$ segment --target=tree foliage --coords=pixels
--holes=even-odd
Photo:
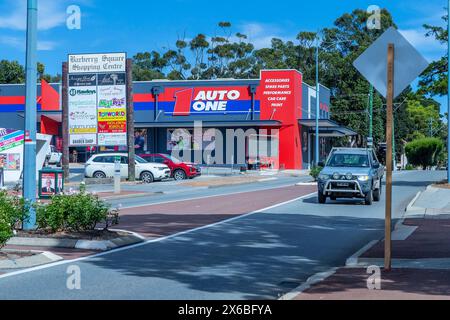
[[[408,162],[415,166],[421,166],[424,170],[428,167],[437,165],[442,152],[444,148],[444,144],[442,140],[437,138],[422,138],[420,139],[414,140],[406,145],[405,148],[406,155],[408,159]]]

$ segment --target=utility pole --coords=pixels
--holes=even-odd
[[[374,89],[372,84],[370,84],[369,91],[369,138],[372,138],[373,140],[373,93]]]
[[[433,118],[430,117],[429,122],[429,136],[432,137],[433,135]]]
[[[27,22],[26,45],[26,92],[25,115],[25,133],[24,156],[23,187],[23,197],[31,203],[28,209],[28,216],[23,225],[24,230],[31,230],[35,229],[36,219],[36,213],[32,206],[36,201],[36,134],[37,112],[37,101],[36,97],[37,93],[37,0],[27,0]]]
[[[448,92],[447,99],[448,106],[447,115],[447,181],[450,185],[450,67],[448,67],[448,79],[447,88]],[[448,11],[447,27],[448,35],[448,60],[446,61],[450,61],[450,0],[449,0],[447,5]]]
[[[318,166],[319,160],[319,125],[320,103],[320,98],[319,77],[319,45],[317,42],[316,46],[316,50],[315,54],[316,60],[316,103],[315,134],[315,166]]]

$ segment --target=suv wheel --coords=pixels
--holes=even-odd
[[[175,170],[175,171],[173,175],[174,180],[182,180],[186,179],[186,174],[183,170],[179,169]]]
[[[322,194],[319,190],[318,195],[318,201],[320,204],[324,204],[326,201],[326,196]]]
[[[374,191],[373,196],[374,201],[380,201],[381,197],[382,187],[381,180],[380,178],[379,187],[379,188]]]
[[[145,183],[152,183],[154,180],[154,178],[151,172],[145,171],[146,172],[142,172],[140,176],[140,180],[141,180]]]
[[[373,199],[373,190],[370,190],[365,196],[365,205],[372,205]]]
[[[101,171],[98,171],[94,173],[93,176],[94,178],[98,179],[102,179],[106,178],[106,174],[105,173]]]

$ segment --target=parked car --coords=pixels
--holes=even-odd
[[[155,154],[140,154],[141,157],[150,162],[161,163],[165,164],[170,168],[171,172],[171,176],[176,180],[182,180],[196,177],[201,175],[201,170],[197,164],[188,162],[183,162],[175,157],[170,155],[161,153]]]
[[[379,162],[373,149],[347,148],[333,148],[325,164],[318,164],[323,167],[318,177],[318,203],[325,203],[328,196],[333,200],[337,198],[363,198],[366,205],[371,205],[373,200],[380,201],[382,186],[382,180],[384,173],[384,168]]]
[[[85,164],[85,177],[92,178],[100,178],[113,177],[114,173],[115,161],[117,157],[120,157],[121,169],[121,178],[128,178],[128,155],[119,153],[100,153],[92,156]],[[154,181],[159,181],[170,177],[171,171],[167,165],[159,163],[151,163],[136,155],[135,159],[136,167],[135,172],[136,178],[146,183],[150,183]]]
[[[47,152],[44,164],[44,167],[47,167],[52,164],[56,165],[60,167],[62,163],[62,153],[57,150],[55,146],[51,145],[50,145]]]

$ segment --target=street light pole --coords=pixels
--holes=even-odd
[[[372,140],[373,136],[373,86],[374,85],[370,84],[369,93],[369,136]]]
[[[37,86],[37,59],[36,55],[37,47],[37,0],[27,0],[27,23],[26,46],[26,92],[25,115],[25,133],[24,156],[23,187],[23,197],[30,202],[28,218],[24,221],[23,228],[26,230],[31,230],[35,228],[36,220],[36,215],[32,205],[36,200],[36,128],[37,108],[36,104]]]
[[[315,54],[316,58],[316,103],[315,134],[315,166],[318,166],[319,160],[319,125],[320,103],[320,99],[319,78],[319,43],[317,42],[316,46],[316,50]]]

